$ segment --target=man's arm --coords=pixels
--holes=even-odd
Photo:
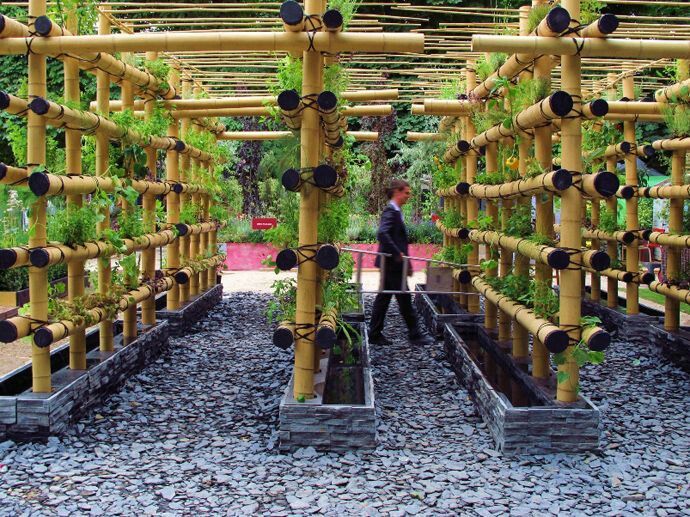
[[[377,236],[378,241],[388,248],[393,250],[394,255],[398,256],[402,253],[392,238],[392,234],[396,218],[398,216],[395,210],[386,208],[383,212]]]

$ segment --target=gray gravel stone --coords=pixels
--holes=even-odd
[[[196,514],[347,515],[522,515],[549,514],[598,515],[614,514],[673,515],[690,513],[689,392],[690,376],[665,360],[651,343],[632,347],[615,342],[602,366],[583,368],[582,389],[603,410],[603,450],[593,454],[505,458],[494,452],[492,439],[468,396],[441,359],[442,344],[424,348],[408,345],[394,301],[385,333],[395,341],[390,347],[372,347],[371,354],[377,400],[378,444],[374,451],[348,454],[319,453],[310,447],[283,456],[277,450],[278,403],[291,372],[292,352],[283,352],[271,346],[271,329],[261,317],[267,296],[240,292],[224,299],[203,324],[197,323],[186,337],[172,338],[169,351],[105,402],[95,413],[74,425],[65,436],[40,444],[0,443],[0,516],[65,515],[188,515]]]

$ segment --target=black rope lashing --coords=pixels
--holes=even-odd
[[[317,253],[320,246],[319,244],[315,244],[311,245],[305,245],[294,248],[294,250],[297,256],[297,264],[298,266],[308,261],[315,262]]]
[[[294,335],[296,339],[306,340],[313,343],[315,335],[317,329],[317,325],[311,324],[306,323],[300,324],[295,323],[294,330]]]

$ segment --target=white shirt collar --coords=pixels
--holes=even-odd
[[[397,211],[401,212],[401,208],[392,200],[390,200],[389,204]]]

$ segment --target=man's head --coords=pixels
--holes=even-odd
[[[407,203],[411,195],[411,190],[408,182],[401,179],[393,179],[390,184],[386,192],[389,199],[395,203],[398,207],[402,207],[406,203]]]

